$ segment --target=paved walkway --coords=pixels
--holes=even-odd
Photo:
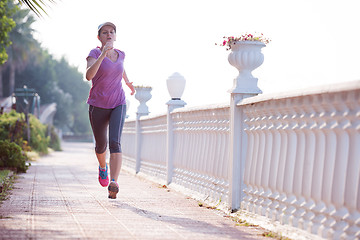
[[[17,180],[10,198],[0,205],[0,239],[161,239],[261,239],[270,239],[261,236],[261,230],[253,227],[237,226],[236,223],[219,211],[198,206],[198,202],[170,189],[165,189],[154,183],[145,181],[135,176],[122,171],[119,181],[120,189],[117,199],[113,200],[107,198],[107,189],[100,186],[97,179],[97,165],[91,144],[85,143],[63,143],[64,151],[52,153],[34,162],[26,174],[21,174]]]

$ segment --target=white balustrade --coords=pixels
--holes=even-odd
[[[255,214],[263,215],[282,224],[288,224],[325,238],[334,239],[356,239],[360,237],[360,143],[360,82],[355,82],[332,87],[326,91],[320,89],[309,94],[303,93],[288,94],[283,97],[271,97],[259,96],[243,100],[238,106],[243,108],[247,117],[244,121],[247,125],[248,144],[244,183],[247,185],[244,191],[246,195],[242,203],[242,209]],[[270,168],[270,177],[267,173]]]
[[[240,116],[244,118],[239,124],[245,128],[242,136],[231,132],[232,111],[230,105],[218,105],[195,108],[178,108],[166,114],[154,117],[143,117],[139,118],[141,143],[140,156],[140,172],[156,177],[162,181],[170,180],[169,185],[179,186],[215,201],[220,200],[231,208],[239,203],[233,200],[239,197],[236,189],[243,189],[240,205],[243,213],[247,216],[267,218],[275,225],[284,225],[301,232],[329,239],[360,239],[360,81],[356,82],[312,89],[308,91],[298,91],[284,95],[263,95],[243,99],[236,103],[236,108],[241,109]],[[124,156],[124,166],[134,169],[136,164],[135,138],[136,134],[136,121],[127,120],[124,127],[122,144]],[[241,168],[236,170],[232,169],[231,150],[231,139],[246,139],[246,144],[234,145],[234,147],[245,147],[241,153],[245,155],[245,162],[237,162]],[[172,132],[171,155],[172,164],[168,164],[167,149],[169,145],[167,137],[169,128]],[[236,187],[233,178],[240,179]],[[167,126],[169,122],[171,118],[171,129]]]
[[[219,200],[223,201],[227,201],[228,183],[228,160],[229,120],[229,106],[220,106],[215,108],[207,109],[188,110],[184,111],[181,109],[175,110],[171,117],[174,124],[174,169],[173,182],[182,186],[186,186],[189,190],[196,191],[205,196],[209,197],[215,201]]]

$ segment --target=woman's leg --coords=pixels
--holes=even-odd
[[[121,138],[123,126],[124,124],[126,112],[126,105],[121,105],[112,110],[109,125],[109,137],[110,159],[110,177],[111,181],[113,181],[117,182],[120,173],[122,162],[122,161]]]
[[[110,177],[111,181],[113,181],[117,182],[120,172],[122,164],[122,153],[111,153],[110,156]]]
[[[98,108],[90,105],[89,108],[89,117],[94,136],[95,140],[95,150],[98,162],[101,169],[99,169],[99,181],[102,186],[107,186],[108,182],[106,166],[106,158],[107,136],[107,131],[111,110]]]
[[[99,163],[99,166],[102,168],[106,168],[106,151],[102,153],[96,153],[97,159]]]

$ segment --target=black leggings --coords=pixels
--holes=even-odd
[[[126,105],[120,105],[113,109],[106,109],[95,107],[91,105],[89,107],[89,117],[95,140],[96,144],[95,149],[96,153],[100,154],[106,152],[107,142],[107,129],[109,126],[109,145],[110,153],[121,153],[121,139],[122,131],[125,119],[126,111]]]

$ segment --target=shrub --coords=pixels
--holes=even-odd
[[[15,169],[19,172],[26,172],[26,171],[28,167],[26,163],[27,158],[25,152],[24,154],[20,146],[13,142],[9,142],[8,140],[0,140],[0,167],[13,168],[17,168]]]
[[[41,154],[48,154],[48,147],[52,147],[55,150],[60,150],[60,141],[56,135],[55,131],[51,130],[49,134],[51,136],[46,136],[47,126],[41,123],[36,117],[29,113],[30,133],[30,140],[26,141],[23,139],[27,139],[27,125],[25,121],[25,115],[22,113],[18,113],[14,111],[9,112],[11,113],[5,113],[0,116],[0,139],[6,139],[17,144],[25,151],[30,151],[31,149]]]
[[[41,123],[37,118],[30,114],[29,113],[30,131],[30,140],[29,145],[30,143],[31,148],[40,153],[47,154],[48,152],[48,146],[50,141],[50,137],[46,137],[46,134],[47,126]]]
[[[56,132],[55,131],[54,125],[53,127],[52,125],[49,129],[49,133],[48,134],[50,137],[49,147],[56,151],[61,151],[61,147],[60,140]]]

